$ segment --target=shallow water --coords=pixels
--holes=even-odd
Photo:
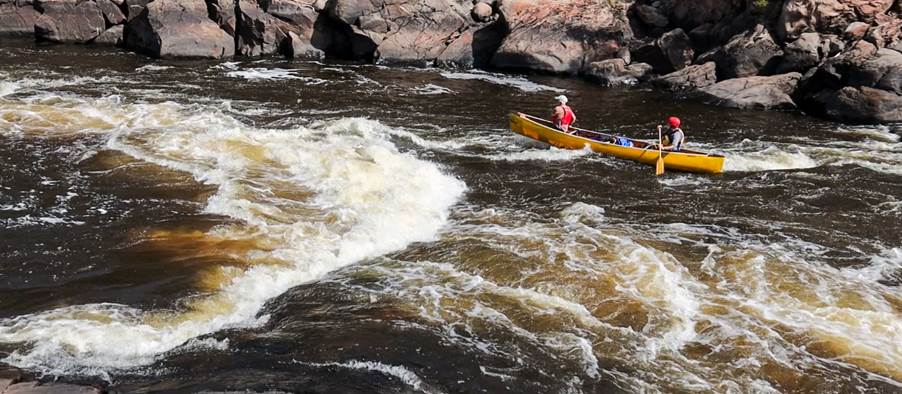
[[[278,60],[218,62],[153,61],[125,53],[77,47],[37,47],[20,43],[0,50],[0,238],[0,352],[3,362],[50,378],[102,384],[117,390],[253,390],[389,392],[897,392],[902,389],[902,157],[901,126],[843,126],[792,113],[727,110],[645,89],[604,89],[582,81],[550,77]],[[583,126],[651,139],[657,121],[675,113],[683,118],[691,147],[726,154],[726,173],[714,176],[671,173],[656,179],[652,168],[580,151],[553,150],[507,131],[505,114],[515,110],[543,116],[559,91],[568,94]]]

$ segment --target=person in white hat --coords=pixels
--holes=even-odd
[[[568,100],[566,96],[561,95],[554,98],[559,102],[559,105],[554,108],[554,112],[552,116],[552,121],[555,127],[565,132],[569,133],[570,126],[576,121],[576,117],[573,111],[567,104]]]

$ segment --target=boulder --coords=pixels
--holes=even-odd
[[[844,31],[843,34],[844,37],[849,40],[859,40],[864,38],[871,26],[867,23],[857,21],[849,24]]]
[[[713,61],[700,65],[692,65],[669,74],[658,77],[652,80],[652,84],[660,88],[671,91],[679,91],[694,90],[706,87],[717,83],[716,72],[716,65]]]
[[[315,7],[316,0],[269,0],[268,5],[263,9],[268,13],[280,19],[307,30],[312,30],[315,22],[318,16],[318,13]]]
[[[39,13],[35,10],[32,4],[23,2],[0,2],[0,36],[32,36],[35,32],[34,28],[36,19],[39,17]]]
[[[661,50],[664,56],[668,61],[673,70],[679,70],[691,64],[695,55],[690,38],[682,29],[678,28],[666,33],[658,39],[658,46]]]
[[[898,47],[902,41],[902,19],[894,15],[881,15],[876,18],[876,25],[868,31],[865,39],[875,44],[878,48],[891,47]]]
[[[506,33],[500,26],[500,24],[492,24],[479,29],[470,28],[461,33],[459,36],[455,36],[438,57],[436,60],[436,64],[444,66],[469,68],[476,67],[483,67],[487,66],[492,56]]]
[[[129,21],[140,15],[145,10],[147,3],[148,5],[152,0],[125,0],[123,8],[124,8],[127,19]]]
[[[504,39],[491,61],[492,66],[504,69],[527,69],[554,73],[577,74],[586,66],[594,62],[618,57],[625,41],[631,38],[625,5],[621,2],[565,0],[506,0],[501,3],[500,10],[509,33]]]
[[[290,58],[316,59],[320,59],[324,58],[325,54],[322,50],[314,47],[311,43],[309,38],[301,37],[297,32],[289,31],[286,39],[283,45],[285,46],[283,53]]]
[[[838,90],[824,90],[815,96],[816,103],[822,107],[826,116],[836,120],[859,123],[879,123],[902,122],[902,96],[888,91],[866,87],[856,87],[848,86]]]
[[[895,94],[902,95],[902,54],[893,50],[887,49],[880,49],[875,54],[875,56],[860,63],[855,64],[847,69],[846,83],[851,86],[858,86],[871,87],[894,92]]]
[[[655,40],[650,42],[645,42],[635,46],[631,51],[631,56],[634,61],[648,64],[652,66],[654,71],[659,74],[666,74],[674,71],[675,69],[671,63],[670,60],[660,46],[659,40]]]
[[[637,17],[645,24],[649,26],[660,28],[668,26],[669,20],[667,16],[662,13],[659,9],[650,5],[642,4],[637,4],[633,9]]]
[[[879,15],[887,12],[893,4],[895,0],[787,0],[784,4],[778,23],[779,35],[787,41],[795,40],[802,32],[810,31],[839,34],[843,32],[849,24],[856,21],[871,22]]]
[[[632,85],[647,80],[650,76],[652,72],[652,66],[642,63],[627,64],[625,60],[621,58],[615,58],[591,63],[584,72],[585,75],[607,86]]]
[[[777,69],[777,73],[784,73],[796,71],[803,72],[819,64],[821,58],[822,40],[819,34],[811,32],[801,34],[799,38],[786,46],[784,49],[784,55],[782,60]]]
[[[98,45],[115,46],[121,46],[123,42],[124,34],[124,25],[117,25],[111,27],[94,39],[91,43]]]
[[[473,32],[467,33],[470,29],[479,29],[486,25],[474,24],[472,20],[470,3],[447,0],[431,0],[426,2],[407,0],[401,0],[389,2],[378,0],[333,0],[327,3],[325,12],[335,21],[346,26],[348,33],[346,49],[351,57],[358,59],[369,59],[404,63],[427,64],[436,61],[441,57],[445,61],[455,62],[459,61],[463,63],[473,58],[472,49],[467,52],[465,45],[454,43],[459,39],[476,39],[477,35]],[[456,46],[452,51],[447,50],[452,46]]]
[[[282,41],[288,38],[288,32],[293,31],[300,36],[291,25],[265,12],[255,0],[238,0],[236,33],[237,37],[236,51],[238,55],[253,57],[275,54],[284,47]]]
[[[747,9],[747,2],[743,0],[694,0],[688,1],[685,0],[681,1],[673,1],[670,18],[674,25],[681,27],[687,30],[691,30],[698,26],[708,23],[716,24],[732,20]]]
[[[209,18],[218,24],[220,28],[233,37],[236,32],[237,18],[235,12],[235,0],[207,0],[207,5]]]
[[[798,73],[790,73],[772,76],[760,76],[748,77],[725,80],[699,90],[716,105],[734,108],[782,109],[796,108],[796,106],[791,97],[795,90],[802,75]]]
[[[40,0],[35,2],[35,8],[43,13],[35,20],[34,31],[37,38],[53,42],[70,43],[86,43],[93,39],[106,30],[106,22],[102,12],[95,2],[91,1],[69,0]]]
[[[492,8],[489,4],[482,2],[477,2],[471,10],[471,14],[475,21],[480,22],[486,22],[490,20],[492,16],[493,12]]]
[[[700,56],[698,62],[704,62],[712,59],[717,65],[717,74],[720,79],[726,79],[753,76],[766,73],[773,69],[783,53],[780,47],[776,44],[768,31],[761,25],[757,25],[755,28],[745,33],[734,36],[727,44],[705,56]]]
[[[126,21],[126,17],[118,5],[111,0],[94,0],[97,5],[101,10],[103,14],[108,26],[116,25],[124,23]]]
[[[219,58],[233,56],[235,47],[234,39],[209,18],[206,3],[202,0],[157,0],[147,5],[145,10],[128,22],[125,28],[126,46],[136,51],[158,58],[191,57],[196,58]]]

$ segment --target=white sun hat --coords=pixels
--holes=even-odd
[[[568,102],[568,98],[564,95],[560,95],[554,98],[557,100],[557,101],[562,103],[565,104]]]

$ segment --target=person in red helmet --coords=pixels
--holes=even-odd
[[[678,151],[680,150],[685,140],[685,135],[681,127],[681,121],[678,117],[670,116],[667,121],[669,128],[663,135],[662,148],[663,150]]]

